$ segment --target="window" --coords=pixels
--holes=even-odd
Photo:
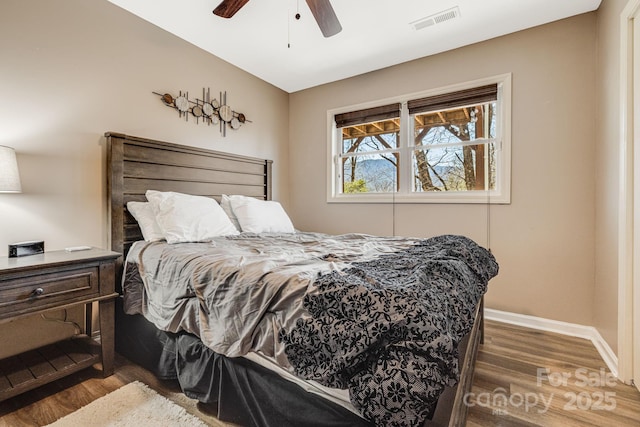
[[[328,116],[331,129],[330,148],[329,189],[328,200],[334,202],[510,203],[510,74],[436,91],[416,94],[365,108],[329,111]]]
[[[342,180],[341,192],[345,194],[362,193],[390,193],[396,191],[397,175],[399,168],[400,155],[399,134],[399,122],[401,107],[400,103],[396,103],[379,107],[335,115],[336,126],[341,130],[341,148],[339,157]]]

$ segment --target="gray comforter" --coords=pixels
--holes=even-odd
[[[475,308],[490,278],[497,274],[498,267],[492,254],[462,236],[442,236],[430,239],[385,238],[359,234],[332,236],[317,233],[267,234],[246,234],[219,238],[210,243],[167,244],[163,243],[135,244],[126,261],[137,265],[144,289],[124,282],[125,299],[129,314],[140,312],[160,329],[171,332],[185,331],[198,335],[203,343],[219,354],[234,357],[256,351],[275,358],[279,364],[302,378],[315,380],[329,386],[349,389],[352,402],[364,416],[379,425],[418,425],[431,414],[438,396],[446,385],[454,385],[458,377],[456,346],[471,327]]]

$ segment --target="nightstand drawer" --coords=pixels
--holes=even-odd
[[[62,301],[66,302],[99,296],[99,268],[96,266],[71,269],[63,271],[53,271],[48,273],[4,279],[0,279],[0,314],[29,311],[33,309],[42,309],[50,305],[54,305]]]

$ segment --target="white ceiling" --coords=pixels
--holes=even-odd
[[[212,11],[221,0],[109,0],[109,1],[289,93],[434,54],[597,9],[602,0],[332,0],[332,5],[343,27],[342,32],[330,38],[324,38],[304,0],[251,0],[230,20],[213,15]],[[410,23],[457,6],[460,13],[458,18],[418,30]],[[302,15],[300,21],[293,18],[297,11]]]

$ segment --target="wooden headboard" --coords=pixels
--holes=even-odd
[[[172,191],[211,197],[219,201],[222,194],[238,194],[271,200],[271,183],[272,161],[192,147],[111,132],[106,132],[105,136],[107,140],[107,181],[108,205],[111,249],[125,256],[132,243],[143,238],[137,223],[127,210],[125,205],[130,201],[145,201],[145,190]],[[121,267],[116,270],[121,275]]]

